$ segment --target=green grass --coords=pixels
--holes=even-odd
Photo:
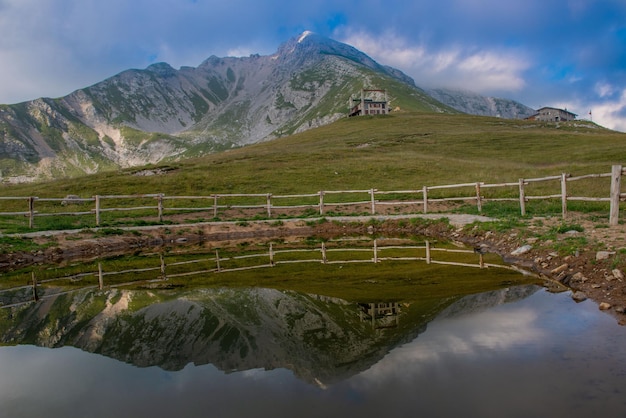
[[[574,175],[610,172],[612,164],[626,163],[626,135],[601,128],[589,122],[561,123],[558,128],[554,124],[463,115],[398,112],[387,116],[346,118],[330,125],[288,137],[183,161],[151,165],[168,169],[166,174],[144,177],[132,175],[138,168],[104,172],[79,178],[18,185],[2,185],[0,196],[62,197],[68,194],[90,197],[94,195],[160,193],[167,195],[207,195],[215,193],[272,193],[277,195],[315,193],[321,190],[367,190],[373,188],[381,190],[419,190],[424,186],[478,182],[515,182],[520,178],[532,178],[570,173]],[[569,195],[609,197],[609,178],[571,182],[568,186]],[[559,198],[544,202],[532,201],[527,204],[528,215],[560,212]],[[484,214],[516,215],[520,209],[517,203],[486,203],[483,209]],[[529,184],[526,194],[560,194],[559,182]],[[608,211],[608,203],[569,202],[574,210],[589,211]],[[504,189],[485,189],[481,192],[487,197],[517,197],[517,186]],[[25,202],[1,201],[0,211],[24,210]],[[448,191],[435,190],[428,193],[433,198],[445,196]],[[327,201],[338,197],[327,194]]]
[[[0,239],[0,254],[4,254],[18,252],[28,252],[42,250],[55,244],[54,242],[50,242],[46,244],[42,245],[35,242],[30,238],[1,236]]]
[[[128,175],[136,169],[90,175],[77,179],[65,179],[28,185],[6,185],[0,192],[3,196],[18,195],[57,196],[71,193],[81,195],[159,192],[172,195],[190,192],[201,194],[236,192],[281,194],[315,192],[320,190],[364,189],[377,188],[383,190],[418,189],[423,186],[482,181],[488,182],[515,181],[520,178],[530,178],[567,172],[577,175],[609,172],[612,164],[626,162],[626,135],[592,126],[568,127],[557,129],[552,125],[526,121],[509,120],[463,115],[397,113],[384,117],[369,117],[347,118],[330,125],[292,136],[177,163],[177,168],[162,176],[138,177]]]

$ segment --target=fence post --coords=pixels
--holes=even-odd
[[[100,218],[100,197],[99,195],[95,195],[95,212],[96,222],[96,226],[100,226],[101,219]]]
[[[561,190],[562,212],[562,217],[564,220],[567,216],[567,185],[566,183],[568,175],[566,173],[562,173],[561,178]]]
[[[159,222],[162,222],[163,218],[163,194],[159,194],[157,198],[158,214],[158,218]]]
[[[28,203],[29,221],[29,228],[34,228],[34,204],[36,197],[32,196],[28,198]]]
[[[35,275],[35,274],[34,270],[31,274],[32,281],[33,299],[34,301],[38,301],[39,299],[39,298],[37,290],[37,279]]]
[[[319,211],[320,215],[323,215],[324,211],[324,193],[323,191],[319,191]]]
[[[103,274],[102,263],[100,262],[98,262],[98,276],[99,290],[103,290],[104,285],[103,278]]]
[[[217,195],[213,195],[214,199],[214,218],[217,218],[218,214],[218,195],[216,194]],[[219,272],[219,267],[218,270]]]
[[[272,215],[271,212],[271,198],[272,194],[270,193],[268,193],[267,196],[267,214],[270,219]]]
[[[165,260],[163,254],[159,254],[160,258],[160,269],[162,280],[167,280],[166,271],[166,267]]]
[[[324,242],[322,242],[322,248],[321,246],[322,256],[322,262],[323,264],[327,264],[327,258],[326,247]]]
[[[481,188],[481,183],[479,182],[477,182],[475,186],[476,192],[477,204],[477,208],[479,213],[482,213],[482,207]]]
[[[374,263],[378,263],[378,252],[377,241],[375,238],[373,246],[374,256],[373,261]]]
[[[610,218],[609,222],[610,226],[617,226],[619,222],[620,199],[621,195],[621,183],[622,165],[613,165],[612,168],[611,182],[610,199]]]
[[[220,272],[221,270],[220,260],[219,255],[219,250],[217,249],[215,250],[216,258],[216,264],[217,272]]]
[[[269,253],[270,265],[273,267],[275,265],[274,260],[273,243],[270,243],[269,246]]]
[[[431,254],[430,243],[427,239],[427,241],[425,241],[426,247],[426,262],[427,264],[431,264]]]
[[[525,190],[524,188],[525,182],[523,178],[519,178],[519,196],[520,208],[521,216],[525,216],[526,214],[526,210],[525,203],[526,199],[525,194]]]
[[[375,214],[376,213],[375,202],[375,192],[376,190],[372,188],[371,190],[370,188],[371,200],[371,214]]]
[[[423,192],[423,212],[424,214],[428,213],[428,188],[425,186],[424,185],[422,190]]]

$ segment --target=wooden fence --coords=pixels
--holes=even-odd
[[[428,240],[422,245],[379,245],[375,238],[370,247],[329,247],[323,242],[317,247],[302,249],[295,248],[275,249],[274,244],[270,242],[267,251],[235,256],[222,256],[219,249],[215,250],[214,255],[190,260],[166,262],[164,254],[159,254],[154,266],[150,267],[105,272],[102,263],[98,262],[98,270],[38,280],[35,272],[31,272],[30,284],[0,290],[0,295],[9,292],[24,291],[27,295],[25,300],[4,305],[0,304],[0,308],[14,307],[82,290],[126,287],[140,283],[146,284],[166,282],[172,279],[192,276],[252,270],[291,264],[312,263],[329,265],[336,264],[373,263],[404,261],[419,261],[431,264],[476,268],[498,268],[519,271],[516,267],[503,264],[494,264],[485,262],[483,254],[473,250],[460,248],[456,249],[434,247]],[[477,258],[476,262],[435,260],[433,254],[438,252]],[[64,287],[63,282],[85,282],[94,281],[77,289],[59,290]],[[109,278],[110,284],[106,285],[107,277],[130,275],[134,280],[118,282]],[[43,286],[50,286],[56,291],[42,295],[39,289]],[[339,253],[362,253],[361,257],[342,257]],[[399,256],[388,255],[391,250],[405,255]],[[186,266],[204,266],[187,270]],[[147,273],[151,278],[141,277]]]
[[[343,207],[364,208],[373,215],[390,206],[421,207],[423,213],[429,213],[429,204],[445,202],[461,202],[474,201],[480,213],[485,202],[510,201],[519,202],[519,209],[522,216],[526,215],[526,203],[532,200],[561,199],[562,217],[567,217],[568,201],[608,202],[610,207],[609,224],[614,227],[619,221],[620,202],[626,200],[626,193],[621,193],[621,178],[626,171],[621,165],[613,165],[611,173],[574,176],[564,173],[560,175],[540,178],[520,179],[518,181],[493,184],[478,182],[433,186],[424,186],[418,189],[387,191],[375,189],[362,190],[320,191],[315,193],[292,195],[275,195],[270,193],[252,194],[214,194],[203,196],[169,196],[161,193],[133,195],[98,195],[86,198],[71,196],[60,198],[19,197],[0,197],[0,201],[27,201],[27,211],[0,212],[0,217],[15,216],[24,216],[28,218],[29,228],[35,228],[35,217],[54,216],[73,216],[86,215],[94,217],[96,226],[101,226],[103,214],[107,212],[142,211],[151,213],[144,217],[156,217],[162,223],[166,213],[200,212],[209,214],[215,219],[226,210],[260,210],[265,218],[270,219],[280,212],[307,209],[324,216],[331,214],[332,209],[339,206]],[[610,177],[611,181],[610,188],[604,197],[593,197],[573,196],[568,193],[568,184],[581,180]],[[526,188],[533,183],[560,182],[560,193],[545,195],[530,195]],[[484,197],[485,192],[489,189],[507,189],[509,197]],[[131,202],[131,206],[106,207],[104,203],[111,200]],[[74,206],[83,206],[89,202],[95,206],[87,210],[67,210]],[[461,192],[454,194],[454,189],[468,189],[473,189],[470,196]],[[176,205],[177,201],[195,202],[193,205],[180,206]],[[447,192],[446,197],[432,197],[433,192]],[[36,209],[43,203],[48,203],[48,211]],[[140,206],[136,206],[137,200],[150,203]],[[344,195],[340,198],[329,199],[334,195]],[[360,200],[351,199],[350,196],[357,196]]]

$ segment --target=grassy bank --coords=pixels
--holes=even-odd
[[[601,128],[589,122],[547,123],[458,115],[397,113],[390,116],[347,118],[330,125],[292,136],[177,163],[151,167],[166,169],[165,174],[146,177],[132,175],[140,169],[127,169],[82,177],[28,185],[4,185],[0,190],[1,195],[47,196],[150,193],[180,194],[241,193],[303,193],[323,190],[377,188],[389,190],[444,184],[480,181],[498,182],[568,172],[578,174],[609,172],[611,164],[626,162],[626,135]]]
[[[420,189],[424,186],[478,182],[497,183],[568,173],[579,175],[610,172],[611,164],[626,164],[626,135],[602,128],[590,122],[580,121],[558,124],[461,115],[398,113],[386,116],[347,118],[330,125],[285,138],[175,163],[105,172],[79,178],[21,185],[2,185],[0,196],[62,197],[71,194],[80,196],[161,193],[168,195],[208,195],[216,193],[268,193],[285,195],[314,193],[320,190],[378,189],[383,190]],[[96,224],[92,214],[81,217],[37,218],[37,228],[42,230],[92,227]],[[575,181],[567,188],[570,196],[608,197],[609,178]],[[516,203],[489,203],[484,206],[484,213],[497,216],[515,215],[520,211]],[[528,214],[560,213],[560,201],[529,203]],[[526,195],[559,194],[559,181],[530,185]],[[20,232],[29,226],[23,216],[12,220],[3,219],[0,228],[5,232]],[[608,204],[571,202],[571,210],[608,212]],[[154,209],[147,214],[129,212],[128,219],[104,222],[105,226],[135,225],[139,216],[153,216]],[[0,212],[23,211],[28,208],[24,201],[0,201]],[[481,192],[494,197],[516,197],[518,192],[516,186],[508,189],[486,189]],[[126,206],[155,206],[154,197],[138,201],[125,201]],[[43,212],[64,210],[58,202],[48,204],[52,209],[46,209],[45,203],[37,202],[37,208]],[[430,198],[445,196],[446,190],[429,193]],[[151,176],[136,175],[146,169],[159,173]],[[206,201],[180,203],[184,205],[207,205]],[[200,220],[213,220],[210,212]],[[315,198],[311,198],[306,204],[315,204]]]

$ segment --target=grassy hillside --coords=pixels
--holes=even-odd
[[[224,193],[267,193],[282,194],[315,192],[320,190],[361,189],[377,188],[387,190],[476,181],[497,182],[559,174],[566,171],[575,175],[609,172],[611,164],[626,164],[626,134],[610,131],[584,121],[556,124],[472,116],[397,112],[387,116],[345,118],[333,124],[292,136],[195,159],[149,167],[169,169],[165,174],[146,177],[133,175],[138,169],[101,173],[80,178],[25,185],[3,185],[0,189],[0,196],[19,196],[60,197],[74,193],[83,197],[101,194],[164,193],[170,195]]]

